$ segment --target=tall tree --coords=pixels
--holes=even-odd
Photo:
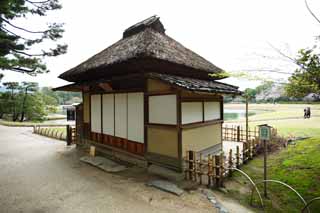
[[[288,95],[293,97],[300,98],[312,93],[318,94],[314,98],[319,97],[320,93],[320,57],[318,48],[316,45],[312,48],[303,49],[299,51],[298,56],[295,60],[295,62],[299,67],[289,79],[289,82],[285,88]],[[316,16],[309,6],[307,0],[305,0],[305,4],[307,9],[314,19],[320,24],[320,19]],[[319,41],[320,37],[318,36],[316,41]]]
[[[20,86],[18,82],[6,82],[2,84],[6,87],[6,89],[10,90],[10,99],[8,101],[9,105],[11,109],[12,117],[12,121],[16,121],[19,115],[19,113],[17,111],[16,94],[14,93],[19,90]]]
[[[45,0],[41,1],[25,0],[1,0],[0,3],[0,69],[14,71],[33,75],[40,73],[48,72],[47,68],[43,60],[44,57],[57,56],[66,53],[67,45],[56,43],[61,38],[64,31],[62,23],[50,23],[43,29],[36,30],[30,29],[30,26],[27,27],[16,24],[16,19],[26,18],[31,15],[44,16],[50,11],[61,9],[62,7],[58,0]],[[38,53],[35,46],[45,41],[51,41],[54,43],[54,47],[40,50]]]
[[[30,92],[34,92],[38,90],[38,83],[34,82],[22,82],[22,84],[21,88],[23,91],[23,99],[22,103],[21,112],[20,122],[23,122],[25,118],[26,103],[27,101],[29,91]]]

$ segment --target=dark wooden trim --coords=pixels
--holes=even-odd
[[[120,152],[118,153],[123,153],[136,158],[140,159],[145,160],[145,158],[143,156],[128,152],[122,149],[119,149],[119,148],[104,144],[98,143],[96,141],[85,139],[86,142],[93,145],[101,147],[115,151]]]
[[[125,138],[122,138],[106,134],[102,134],[94,132],[91,132],[91,140],[95,142],[95,143],[107,145],[111,147],[113,147],[126,151],[126,152],[142,156],[145,154],[145,150],[144,143],[129,140]]]
[[[173,91],[158,91],[156,92],[148,92],[145,94],[149,96],[153,96],[168,95],[174,95],[177,93]]]
[[[220,102],[221,100],[221,98],[219,97],[203,97],[199,96],[201,97],[181,97],[181,101],[184,102],[199,102],[203,101],[208,102]]]
[[[184,124],[182,125],[182,129],[188,129],[201,127],[215,124],[223,123],[223,120],[217,119],[219,120],[213,120],[202,122],[192,123],[188,124]]]
[[[183,163],[182,160],[183,160],[182,157],[182,128],[181,130],[182,122],[182,118],[181,101],[181,94],[178,90],[176,97],[177,102],[176,100],[177,108],[177,118],[178,136],[178,157],[181,165],[180,166],[181,168]]]
[[[92,125],[91,118],[92,114],[91,116],[91,95],[89,92],[88,96],[89,94],[89,126],[90,128],[89,137],[91,140],[91,134],[90,133],[92,129]]]
[[[115,104],[115,94],[113,94],[113,102],[114,108],[113,109],[114,113],[113,117],[114,123],[114,128],[113,131],[114,129],[113,134],[114,136],[115,134],[116,125],[115,120],[116,120],[115,117],[115,107],[116,109]]]
[[[165,128],[175,128],[176,130],[177,126],[178,125],[172,124],[160,124],[152,123],[148,123],[144,126],[150,127]]]
[[[202,101],[202,121],[205,122],[205,101]]]
[[[223,99],[220,103],[220,119],[223,120],[224,120],[224,103]]]
[[[92,91],[91,90],[90,95],[106,94],[110,94],[125,93],[132,93],[143,92],[143,89],[132,89],[128,90],[120,90],[104,91],[96,91],[98,92]]]
[[[147,93],[148,91],[148,80],[145,76],[144,81],[144,139],[145,149],[145,153],[147,152],[148,148],[148,128],[147,124],[149,120],[149,108],[148,103],[149,101]]]
[[[100,111],[102,112],[100,112],[101,116],[101,134],[103,134],[103,95],[100,95],[100,99],[101,103],[100,102],[101,107]]]

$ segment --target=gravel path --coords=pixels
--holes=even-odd
[[[192,212],[216,212],[205,197],[199,193],[186,193],[180,197],[145,186],[145,182],[150,178],[142,175],[139,169],[126,171],[127,173],[112,174],[104,172],[79,161],[81,153],[73,147],[66,147],[63,142],[32,134],[31,128],[0,126],[0,212],[4,213],[27,212],[41,213],[46,212],[137,212],[181,212],[185,213]]]

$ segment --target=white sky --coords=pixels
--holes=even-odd
[[[33,77],[23,74],[8,72],[4,72],[5,76],[2,82],[11,81],[38,81],[41,86],[58,86],[69,83],[57,78],[59,74],[77,65],[120,39],[124,30],[135,23],[155,14],[159,16],[166,29],[166,34],[178,41],[188,48],[199,54],[216,65],[227,71],[234,71],[262,69],[278,69],[291,73],[295,68],[292,64],[279,56],[267,43],[270,43],[293,57],[299,49],[312,46],[315,42],[315,36],[320,35],[320,24],[315,21],[306,8],[303,0],[229,0],[175,1],[163,0],[156,3],[150,1],[126,1],[122,0],[112,1],[103,1],[99,0],[81,1],[60,0],[63,6],[62,11],[56,11],[45,19],[41,18],[40,20],[46,22],[51,21],[64,22],[66,31],[62,41],[69,45],[68,53],[59,57],[45,59],[51,72]],[[229,78],[225,82],[240,86],[241,89],[257,86],[257,82]],[[18,22],[28,28],[37,29],[40,25],[38,17],[29,19],[25,22]],[[308,0],[309,5],[318,17],[320,17],[320,1],[314,0]],[[263,76],[279,79],[288,76],[269,73],[263,73]]]

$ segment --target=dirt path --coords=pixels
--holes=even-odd
[[[4,127],[0,125],[0,212],[34,212],[38,213],[45,212],[137,212],[181,212],[185,213],[192,212],[215,212],[205,196],[199,193],[186,193],[180,197],[166,193],[150,187],[145,186],[146,176],[140,177],[141,171],[132,171],[137,173],[134,177],[130,177],[126,174],[109,174],[83,163],[79,162],[80,153],[73,147],[68,147],[62,142],[32,134],[31,128]]]

